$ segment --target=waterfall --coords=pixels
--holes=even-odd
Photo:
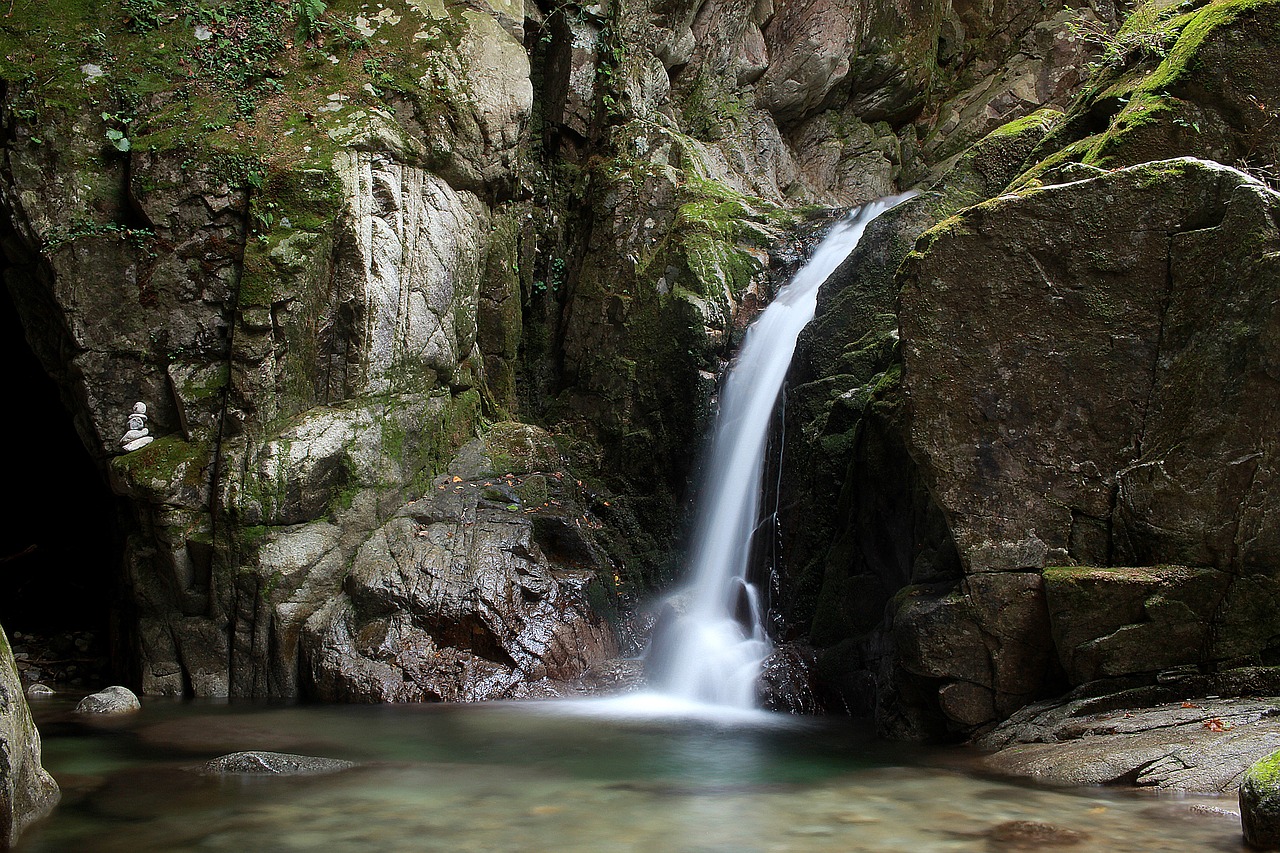
[[[832,228],[811,257],[749,328],[740,351],[724,382],[691,549],[691,584],[681,614],[664,628],[657,652],[655,689],[673,698],[739,709],[754,708],[761,665],[772,651],[758,589],[747,579],[751,538],[758,525],[764,460],[770,422],[801,331],[814,317],[819,287],[851,253],[873,218],[914,194],[884,198],[856,209]]]

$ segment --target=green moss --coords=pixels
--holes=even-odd
[[[693,137],[706,141],[715,141],[723,138],[726,129],[736,124],[749,109],[750,99],[746,91],[725,85],[725,78],[711,73],[709,66],[704,64],[699,69],[682,100],[683,125]]]
[[[203,482],[204,472],[211,459],[211,449],[207,442],[187,442],[176,436],[163,436],[140,449],[112,459],[111,466],[131,482],[140,483],[151,481],[176,484],[180,482],[190,486],[198,486]]]
[[[1255,763],[1248,769],[1246,781],[1269,789],[1280,788],[1280,750]]]
[[[1277,0],[1220,0],[1211,3],[1198,10],[1172,19],[1166,25],[1169,32],[1177,32],[1177,38],[1169,52],[1153,73],[1147,77],[1136,91],[1154,92],[1167,90],[1181,80],[1193,66],[1196,55],[1210,34],[1219,28],[1233,24],[1238,17],[1264,6],[1274,4]]]

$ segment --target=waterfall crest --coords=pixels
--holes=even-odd
[[[889,197],[861,206],[832,228],[811,257],[748,329],[742,348],[726,377],[714,430],[701,505],[696,519],[691,551],[691,584],[683,612],[664,630],[654,689],[673,698],[739,709],[754,708],[761,665],[774,648],[767,635],[759,592],[748,578],[750,542],[758,523],[764,461],[770,422],[801,331],[814,317],[819,287],[850,254],[873,218],[910,197],[914,193]]]

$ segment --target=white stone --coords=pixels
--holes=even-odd
[[[146,425],[147,420],[146,405],[142,401],[134,404],[133,410],[128,419],[128,431],[120,438],[120,443],[124,452],[131,452],[147,445],[155,439],[149,435],[149,431]]]

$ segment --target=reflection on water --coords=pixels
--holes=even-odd
[[[1214,815],[1202,807],[1235,808],[1232,800],[1161,798],[1096,790],[1060,791],[1020,787],[960,772],[951,753],[870,742],[850,721],[789,721],[788,725],[715,724],[687,719],[610,720],[595,708],[586,716],[538,703],[471,706],[222,706],[152,701],[133,719],[88,725],[70,718],[66,707],[41,703],[35,709],[45,736],[45,761],[65,790],[63,803],[52,817],[25,835],[18,851],[289,851],[300,850],[599,851],[1003,851],[1041,849],[992,829],[1010,821],[1045,821],[1086,836],[1062,851],[1241,851],[1238,820]],[[213,756],[246,749],[268,749],[361,761],[359,769],[327,776],[282,778],[203,776],[190,770]]]

